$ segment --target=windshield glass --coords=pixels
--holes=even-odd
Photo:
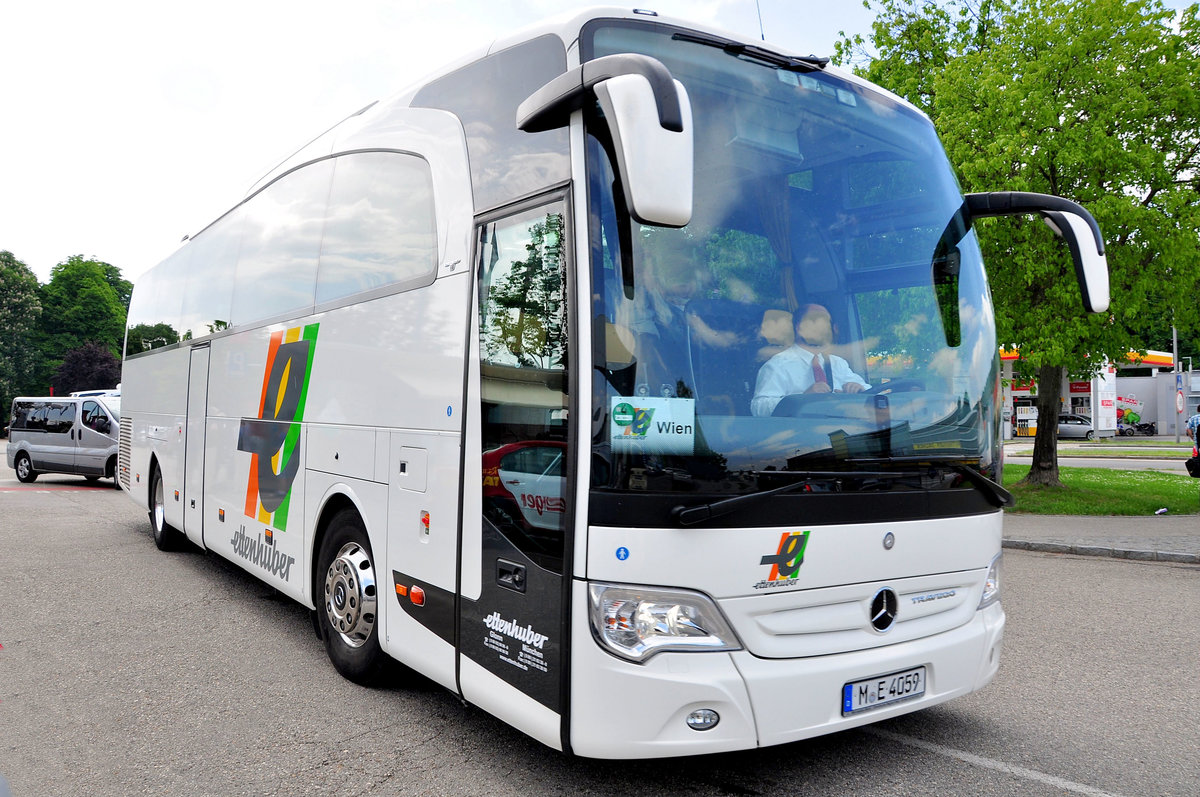
[[[998,361],[992,308],[979,250],[955,178],[928,119],[884,94],[819,70],[782,66],[679,35],[672,28],[613,22],[591,28],[585,57],[635,51],[656,57],[686,86],[692,107],[695,158],[693,219],[681,230],[638,226],[625,214],[611,164],[606,128],[596,108],[587,109],[594,360],[593,487],[621,491],[743,493],[775,486],[784,471],[879,470],[880,463],[965,462],[998,479]]]

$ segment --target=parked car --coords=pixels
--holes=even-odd
[[[33,482],[40,473],[72,473],[84,475],[90,480],[113,477],[115,485],[120,417],[120,399],[116,397],[17,397],[12,406],[9,439],[6,450],[7,465],[15,470],[18,480],[24,483]]]
[[[1058,435],[1059,439],[1074,438],[1092,440],[1095,436],[1091,417],[1073,414],[1064,414],[1059,416]]]

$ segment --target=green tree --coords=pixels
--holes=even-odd
[[[48,379],[68,352],[94,341],[118,357],[123,345],[128,298],[132,285],[119,277],[119,271],[109,264],[75,255],[52,268],[50,281],[41,288],[42,319],[39,341],[44,379]]]
[[[0,416],[7,414],[13,398],[18,395],[39,392],[35,378],[38,353],[34,340],[41,311],[37,278],[29,268],[9,251],[0,251]]]
[[[1059,195],[1080,202],[1096,216],[1105,237],[1113,301],[1108,314],[1084,315],[1072,266],[1064,248],[1036,218],[989,221],[976,226],[989,264],[1000,341],[1020,347],[1024,368],[1039,379],[1039,417],[1057,418],[1063,376],[1091,374],[1104,359],[1146,349],[1159,338],[1145,322],[1170,307],[1175,323],[1186,332],[1198,327],[1200,269],[1198,172],[1200,168],[1200,27],[1195,4],[1177,17],[1155,0],[950,0],[885,0],[867,5],[879,9],[870,40],[877,54],[869,54],[861,37],[840,41],[837,54],[842,61],[858,61],[860,73],[908,98],[933,118],[965,191],[1018,190]],[[1039,424],[1029,482],[1058,485],[1055,422]]]

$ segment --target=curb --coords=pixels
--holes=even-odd
[[[1156,456],[1148,454],[1144,455],[1100,455],[1087,453],[1083,454],[1063,454],[1059,453],[1058,460],[1084,459],[1127,460],[1142,461],[1149,460],[1184,463],[1188,457],[1177,456],[1173,457]],[[1032,458],[1032,453],[1005,453],[1006,458]]]
[[[1200,564],[1200,554],[1190,553],[1124,549],[1103,546],[1083,545],[1004,539],[1001,547],[1019,550],[1087,556],[1097,556],[1140,561],[1151,561],[1190,564]]]

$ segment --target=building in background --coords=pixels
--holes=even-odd
[[[1159,435],[1175,435],[1177,424],[1181,435],[1187,419],[1200,399],[1200,371],[1192,371],[1190,358],[1182,358],[1190,370],[1174,373],[1174,360],[1170,352],[1148,351],[1142,359],[1132,352],[1122,361],[1109,363],[1095,378],[1088,380],[1065,378],[1061,390],[1061,413],[1086,416],[1093,419],[1096,437],[1115,436],[1127,423],[1155,423]],[[1004,382],[1004,410],[1006,439],[1033,435],[1037,427],[1036,380],[1021,381],[1014,378],[1014,364],[1020,358],[1019,351],[1001,348],[1002,375]],[[1176,412],[1182,398],[1183,412]]]

